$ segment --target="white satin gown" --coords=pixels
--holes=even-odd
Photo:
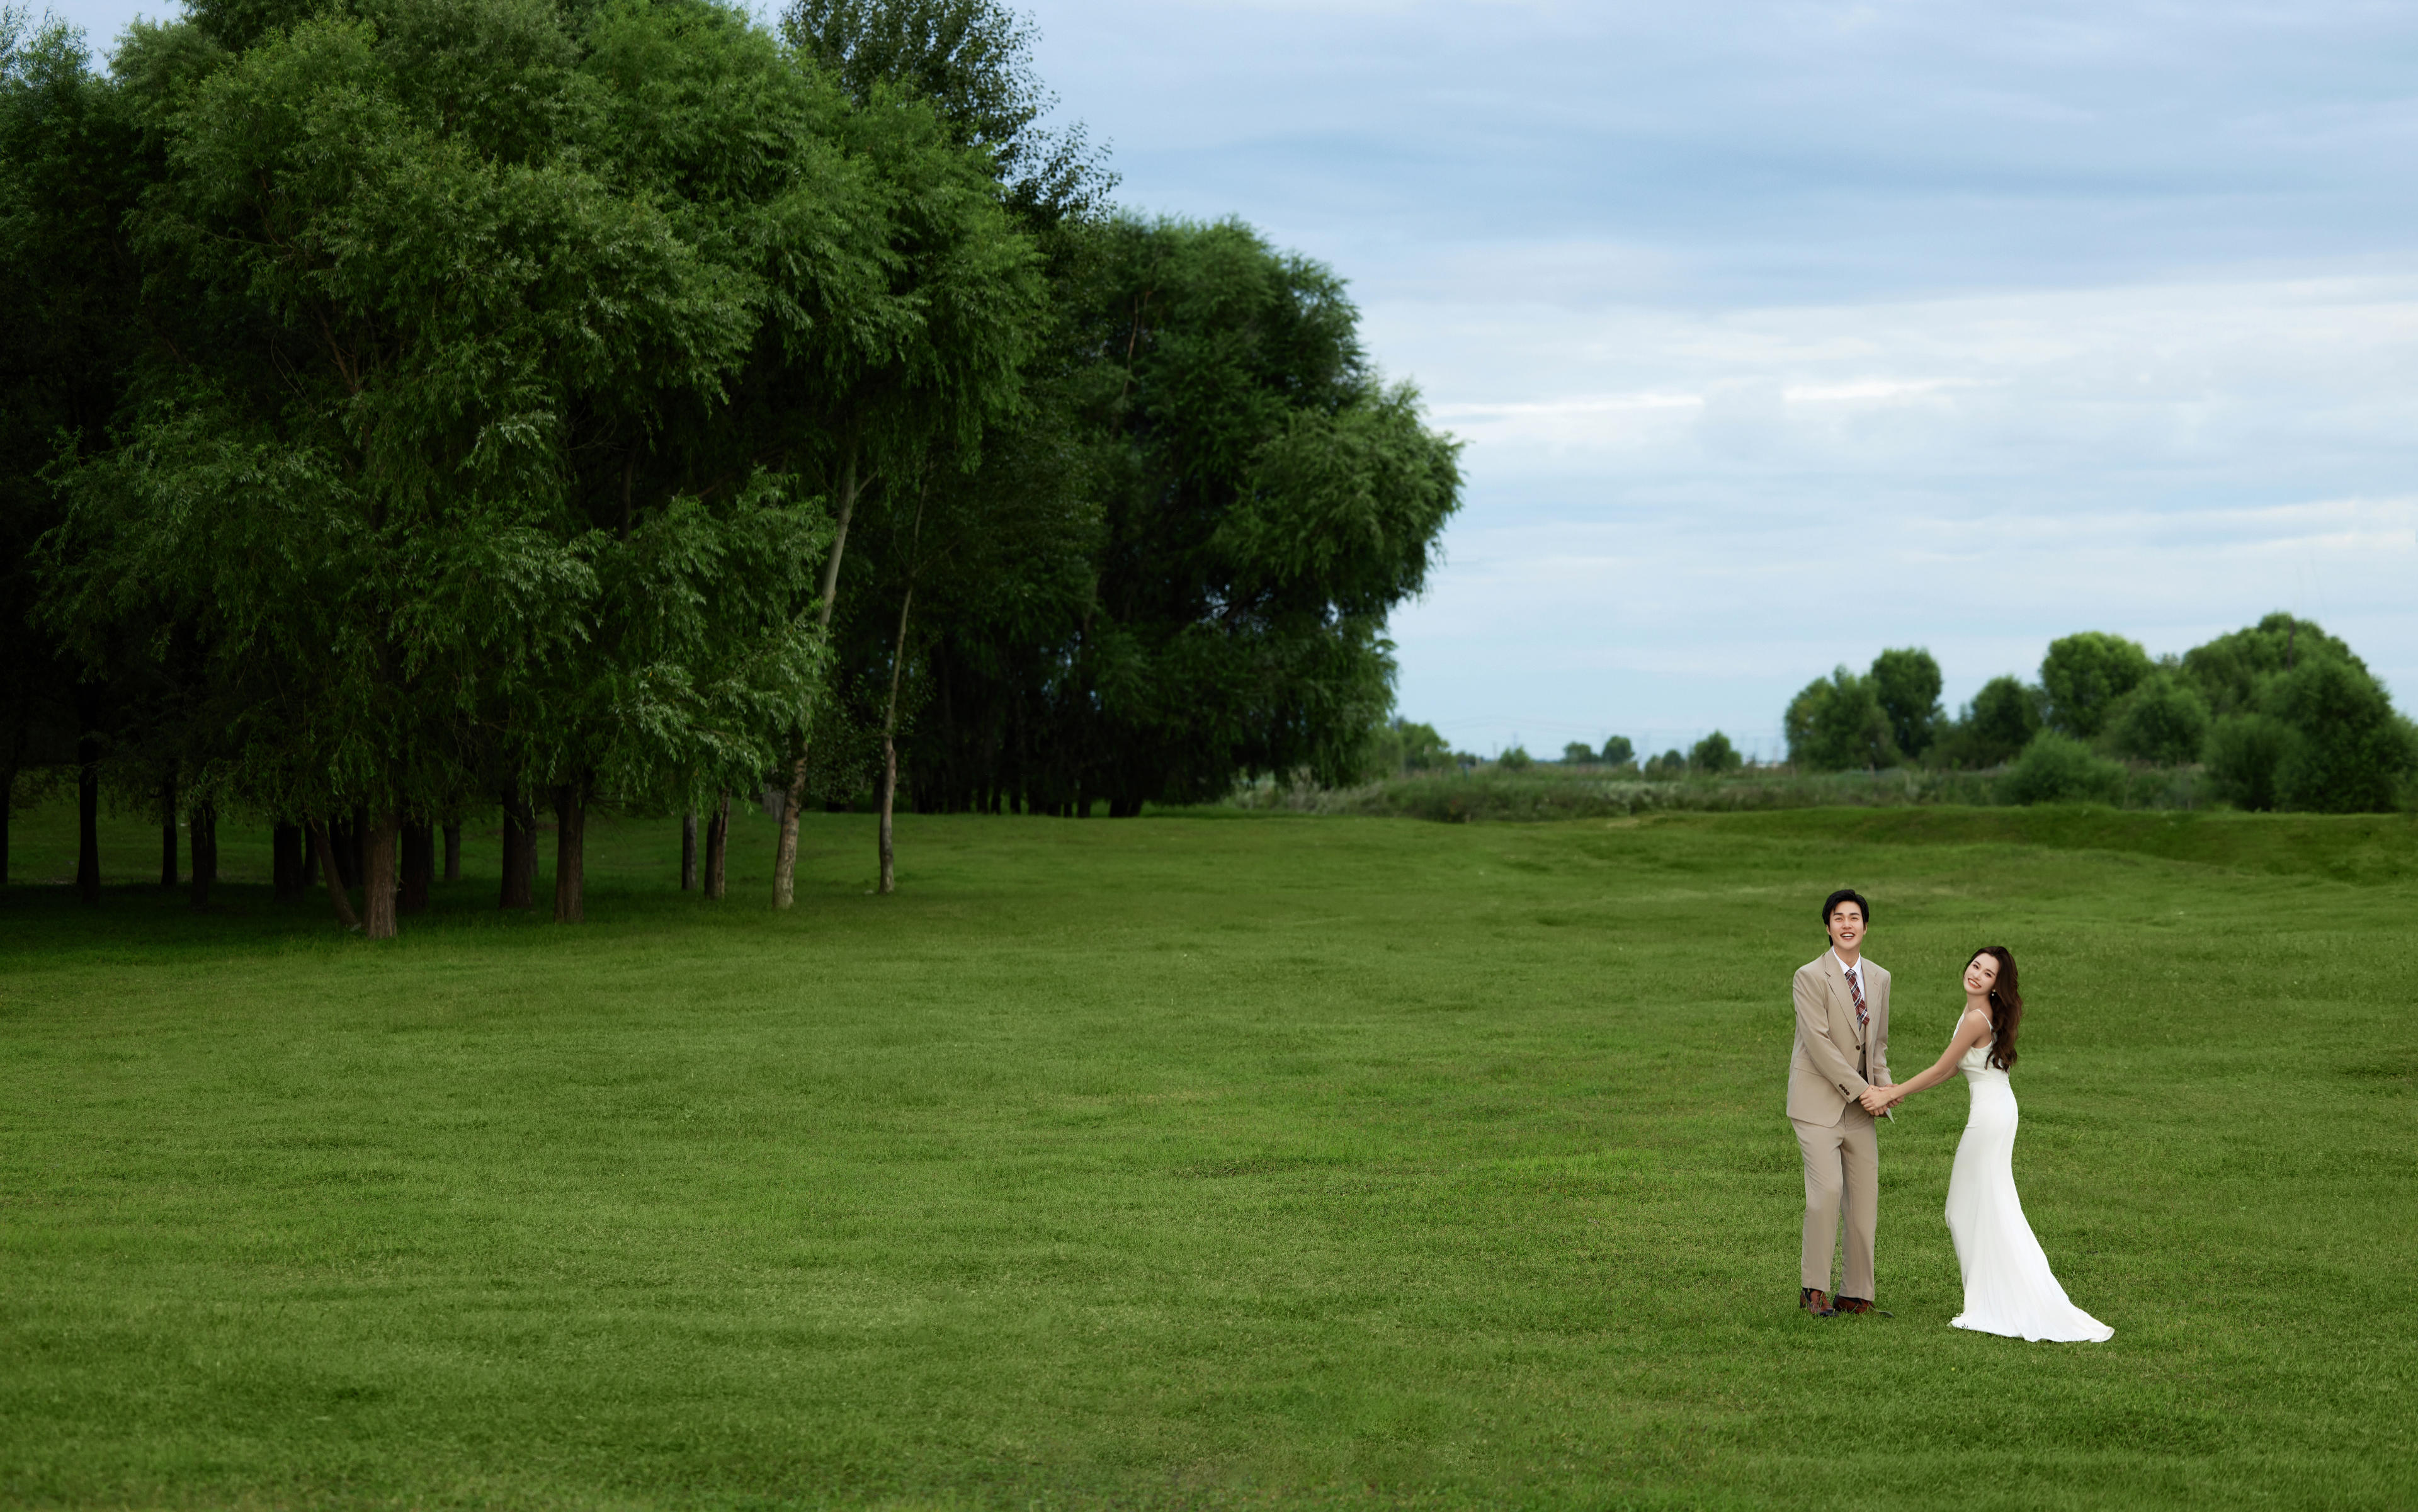
[[[2012,1158],[2019,1114],[2007,1072],[1987,1065],[1987,1042],[1969,1050],[1958,1063],[1971,1092],[1968,1122],[1956,1152],[1946,1204],[1946,1216],[1963,1275],[1965,1308],[1951,1322],[1954,1327],[2035,1341],[2104,1341],[2114,1331],[2073,1305],[2055,1275],[2026,1218],[2012,1176]]]

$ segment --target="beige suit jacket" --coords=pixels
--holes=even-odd
[[[1862,963],[1869,1024],[1859,1032],[1846,975],[1832,951],[1827,950],[1819,957],[1798,970],[1793,982],[1796,1031],[1787,1095],[1787,1114],[1791,1119],[1825,1127],[1836,1124],[1847,1107],[1870,1085],[1892,1085],[1886,1060],[1890,994],[1890,974],[1867,958]],[[1868,1075],[1859,1073],[1859,1059]]]

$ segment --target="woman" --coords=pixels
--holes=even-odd
[[[1936,1063],[1905,1082],[1878,1090],[1885,1107],[1946,1079],[1952,1071],[1963,1071],[1971,1092],[1968,1122],[1956,1153],[1945,1212],[1964,1277],[1965,1309],[1951,1326],[2037,1341],[2104,1341],[2114,1331],[2074,1306],[2056,1278],[2025,1216],[2012,1174],[2012,1153],[2019,1117],[2008,1075],[2017,1059],[2015,1045],[2022,1011],[2015,963],[2007,949],[1993,946],[1974,954],[1964,973],[1967,1004],[1947,1050]]]

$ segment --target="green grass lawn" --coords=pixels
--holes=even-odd
[[[493,910],[494,838],[471,835],[469,874],[390,945],[338,937],[324,903],[269,900],[265,836],[226,826],[221,907],[201,916],[157,888],[157,832],[111,824],[112,887],[98,911],[73,900],[66,814],[23,816],[0,927],[0,1502],[10,1505],[456,1506],[2328,1506],[2418,1505],[2418,917],[2406,820],[2346,822],[2337,866],[2322,821],[2187,817],[2196,840],[2080,817],[2025,832],[1996,813],[1694,816],[1525,827],[1280,818],[901,819],[902,893],[876,898],[869,818],[816,817],[793,913],[768,909],[771,825],[745,816],[725,905],[677,893],[675,824],[599,825],[584,927]],[[2117,1329],[2106,1346],[2031,1345],[1951,1330],[1959,1279],[1940,1208],[1966,1099],[1958,1084],[1916,1099],[1883,1136],[1880,1319],[1806,1320],[1795,1311],[1799,1158],[1783,1113],[1791,970],[1821,949],[1817,900],[1844,882],[1873,894],[1901,1076],[1927,1063],[1950,1031],[1967,950],[2009,943],[2028,986],[2017,1172],[2031,1219],[2074,1300]]]

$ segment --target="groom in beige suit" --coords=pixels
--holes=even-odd
[[[1786,1107],[1803,1154],[1806,1205],[1802,1234],[1800,1306],[1814,1317],[1874,1312],[1874,1257],[1876,1227],[1877,1146],[1875,1119],[1859,1100],[1869,1088],[1892,1084],[1886,1061],[1890,981],[1888,972],[1860,955],[1871,915],[1870,904],[1853,890],[1839,890],[1827,898],[1821,910],[1832,948],[1796,971],[1793,986],[1796,1028]],[[1838,1297],[1827,1295],[1844,1216],[1845,1254]]]

